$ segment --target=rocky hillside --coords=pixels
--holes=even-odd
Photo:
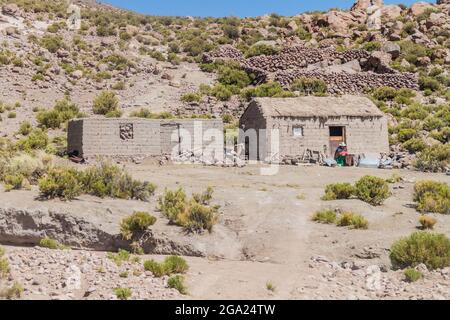
[[[87,1],[76,1],[81,10],[81,25],[75,31],[69,23],[66,1],[2,0],[0,20],[1,47],[0,52],[0,114],[1,120],[0,135],[17,140],[23,137],[27,127],[39,126],[53,136],[59,136],[62,122],[73,116],[100,114],[115,116],[170,117],[174,114],[185,116],[221,117],[232,127],[245,107],[245,102],[255,96],[278,96],[288,97],[306,94],[321,95],[351,93],[371,96],[381,109],[390,115],[393,152],[398,155],[400,166],[410,166],[412,154],[427,150],[440,160],[437,166],[423,165],[424,170],[442,170],[449,155],[450,85],[450,2],[441,0],[435,4],[417,3],[408,8],[402,5],[383,5],[383,0],[358,0],[349,11],[308,12],[291,17],[283,17],[275,14],[253,18],[207,18],[146,16]],[[71,100],[75,112],[61,116],[54,103],[62,99]],[[92,107],[97,103],[104,102],[113,109],[102,112]],[[60,118],[56,125],[50,119]],[[55,110],[50,115],[44,110]]]

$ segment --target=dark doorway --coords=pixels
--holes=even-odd
[[[329,133],[330,149],[329,153],[330,156],[334,156],[334,154],[337,149],[341,143],[346,142],[345,134],[345,130],[346,131],[344,126],[330,126],[329,129]]]

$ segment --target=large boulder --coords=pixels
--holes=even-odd
[[[431,4],[426,2],[417,2],[412,5],[409,11],[412,15],[417,16],[418,16],[429,10],[433,9],[435,7]]]
[[[381,15],[387,20],[394,20],[400,16],[402,12],[402,10],[400,6],[396,5],[386,5],[388,6],[383,6],[381,9]]]
[[[345,33],[349,31],[349,25],[355,22],[354,17],[350,13],[339,11],[331,11],[322,15],[318,20],[318,24],[324,26],[330,27],[331,30],[341,33]]]
[[[395,59],[400,56],[401,48],[399,45],[393,42],[387,42],[383,44],[382,49],[383,52],[390,54],[393,59]]]
[[[369,30],[380,30],[382,25],[382,20],[381,18],[382,14],[381,9],[377,9],[379,10],[374,11],[369,17],[367,21],[367,26]]]
[[[7,4],[2,7],[2,13],[5,15],[7,15],[15,17],[19,15],[20,11],[19,7],[14,3],[10,3],[12,4]]]
[[[365,11],[369,8],[373,6],[375,6],[379,7],[383,6],[383,0],[357,0],[354,4],[351,9],[351,11],[361,11],[359,10]]]

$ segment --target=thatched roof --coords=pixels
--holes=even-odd
[[[262,112],[265,117],[298,117],[302,118],[309,117],[338,117],[342,116],[357,117],[381,117],[384,115],[370,99],[358,96],[345,95],[340,97],[321,97],[309,96],[294,98],[256,98],[253,103],[255,103],[261,108]]]

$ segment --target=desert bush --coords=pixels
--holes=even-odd
[[[223,65],[218,68],[218,80],[221,84],[229,86],[235,86],[239,88],[243,88],[249,85],[252,81],[252,80],[247,73],[239,68],[232,66],[227,65]]]
[[[81,115],[79,110],[77,106],[66,99],[57,101],[55,105],[52,110],[40,111],[37,115],[37,121],[41,127],[55,129],[60,128],[62,124],[71,119],[77,117]]]
[[[45,35],[44,35],[40,41],[41,46],[45,48],[52,53],[56,53],[60,48],[65,48],[66,46],[61,36]]]
[[[146,212],[134,212],[131,216],[124,218],[121,222],[120,227],[120,231],[123,238],[127,240],[131,240],[136,233],[140,233],[145,231],[151,226],[155,224],[157,219],[153,216]]]
[[[186,93],[188,94],[184,94],[181,98],[181,101],[189,103],[193,102],[197,102],[198,103],[202,101],[202,96],[200,94],[196,93]]]
[[[120,287],[114,289],[114,294],[116,295],[117,299],[122,300],[127,300],[131,298],[132,296],[132,290],[128,288],[124,288]]]
[[[100,164],[102,165],[91,167],[84,171],[80,178],[85,193],[102,198],[106,197],[126,199],[132,199],[144,201],[148,201],[150,197],[154,194],[156,187],[154,184],[147,182],[141,182],[133,179],[129,174],[119,167],[105,163]]]
[[[242,91],[241,95],[248,101],[255,97],[272,97],[276,98],[289,97],[293,97],[296,95],[289,91],[285,91],[281,85],[277,82],[269,82],[264,84],[263,84],[253,88],[248,88]]]
[[[186,260],[181,257],[177,256],[170,256],[166,258],[165,258],[164,262],[166,273],[170,275],[171,274],[178,274],[187,272],[189,268],[188,264],[187,264]]]
[[[444,171],[450,162],[450,145],[432,145],[434,146],[427,147],[419,153],[417,157],[415,162],[413,163],[414,167],[421,171],[430,172],[439,172]]]
[[[168,286],[169,288],[173,288],[179,291],[181,294],[186,295],[187,293],[187,289],[184,283],[184,277],[180,275],[176,275],[171,277],[168,279]]]
[[[187,197],[183,189],[179,187],[179,189],[175,191],[167,190],[165,191],[164,195],[159,198],[158,202],[159,208],[165,217],[169,219],[170,223],[177,223],[179,215],[186,211],[187,207]]]
[[[417,130],[412,128],[407,128],[403,129],[400,129],[398,133],[398,140],[401,142],[405,142],[413,138],[417,135]]]
[[[433,229],[435,225],[437,222],[437,220],[432,217],[424,215],[423,215],[419,218],[419,222],[421,225],[422,230]]]
[[[211,232],[214,224],[217,223],[218,215],[217,216],[218,207],[210,207],[209,204],[212,198],[213,189],[209,188],[202,194],[194,194],[192,199],[188,200],[183,188],[180,188],[175,191],[166,190],[164,195],[160,197],[158,201],[159,207],[164,216],[168,218],[170,223],[173,223],[182,226],[186,231],[193,232],[200,232],[203,230],[207,230]]]
[[[2,180],[5,184],[5,190],[7,191],[14,190],[18,190],[22,189],[24,178],[24,176],[20,174],[13,174],[9,175],[5,175]]]
[[[376,41],[368,41],[370,42],[366,42],[363,46],[363,49],[367,51],[376,51],[381,49],[381,43]]]
[[[217,207],[209,207],[196,202],[197,201],[191,201],[186,211],[179,215],[177,223],[181,225],[186,230],[190,232],[202,232],[203,230],[207,230],[211,233],[213,227],[217,222],[218,217],[217,214]]]
[[[299,94],[306,95],[321,95],[326,94],[327,90],[327,86],[325,82],[322,80],[315,78],[308,78],[302,77],[297,79],[292,83],[290,87],[291,91],[297,91],[301,93]]]
[[[26,136],[31,133],[32,129],[32,126],[30,122],[26,121],[25,121],[23,122],[22,122],[19,128],[18,133],[24,136]]]
[[[338,219],[336,223],[338,227],[339,226],[347,226],[351,227],[355,229],[367,229],[368,227],[368,222],[366,218],[365,218],[361,215],[350,212],[344,212]]]
[[[406,281],[411,283],[420,280],[423,276],[423,274],[419,271],[413,268],[409,268],[404,271],[405,279]]]
[[[439,81],[431,77],[423,76],[421,77],[419,77],[419,85],[421,90],[426,91],[424,90],[429,90],[433,92],[437,91],[441,89],[441,85]]]
[[[444,268],[450,266],[450,239],[443,234],[436,234],[425,231],[420,231],[414,233],[395,242],[391,247],[390,259],[394,268],[398,269],[402,269],[410,267],[415,267],[422,263],[426,265],[429,270]]]
[[[39,187],[41,197],[48,199],[59,198],[66,200],[73,200],[82,193],[82,185],[80,182],[80,173],[74,169],[70,168],[51,168],[43,178],[39,179],[38,185]]]
[[[144,266],[145,270],[152,272],[155,277],[161,277],[165,275],[170,275],[178,273],[185,273],[189,267],[186,261],[182,258],[178,256],[168,256],[164,261],[160,263],[153,260],[148,260],[144,262]]]
[[[119,105],[119,101],[115,93],[110,91],[103,91],[94,99],[93,106],[93,112],[96,114],[106,115],[112,112],[116,112],[118,109]]]
[[[326,185],[325,194],[322,198],[322,200],[326,200],[327,201],[331,200],[344,199],[348,199],[352,197],[355,193],[355,188],[349,183],[338,183],[334,184]]]
[[[0,279],[4,279],[5,278],[9,275],[10,271],[10,267],[8,259],[5,256],[4,258],[5,251],[1,246],[0,248]]]
[[[326,210],[317,211],[313,216],[312,219],[313,221],[328,224],[333,224],[336,222],[337,216],[335,211],[330,209],[326,209]]]
[[[21,298],[22,295],[24,290],[23,286],[19,283],[17,282],[13,282],[15,283],[11,287],[0,290],[0,298],[3,298],[9,300],[13,299],[17,299]]]
[[[355,183],[355,195],[361,200],[375,206],[381,205],[391,194],[389,190],[388,183],[384,180],[380,178],[372,176],[365,176]]]
[[[63,250],[68,249],[68,247],[59,243],[58,241],[47,237],[40,240],[39,245],[41,247],[54,250]]]
[[[223,101],[228,101],[233,95],[232,87],[231,89],[230,86],[228,86],[221,84],[216,84],[210,91],[210,95],[211,95],[217,98],[218,100]]]
[[[276,47],[264,44],[258,44],[250,47],[245,53],[245,57],[248,58],[256,56],[265,55],[274,55],[278,53],[279,53],[279,51]]]
[[[434,181],[420,181],[415,184],[414,189],[414,200],[417,204],[417,210],[421,212],[431,212],[445,214],[450,214],[450,188],[448,184]]]
[[[129,261],[131,256],[130,252],[126,251],[128,250],[119,249],[117,253],[113,253],[109,252],[107,255],[107,258],[111,260],[118,266],[120,266],[125,262]]]
[[[49,142],[48,136],[46,131],[39,128],[36,128],[31,131],[29,135],[19,140],[16,144],[16,145],[19,149],[24,151],[29,152],[33,150],[40,149],[42,150],[46,148]]]
[[[416,153],[424,150],[427,146],[425,142],[420,138],[413,138],[409,140],[405,142],[404,142],[402,146],[409,152],[412,153]]]

